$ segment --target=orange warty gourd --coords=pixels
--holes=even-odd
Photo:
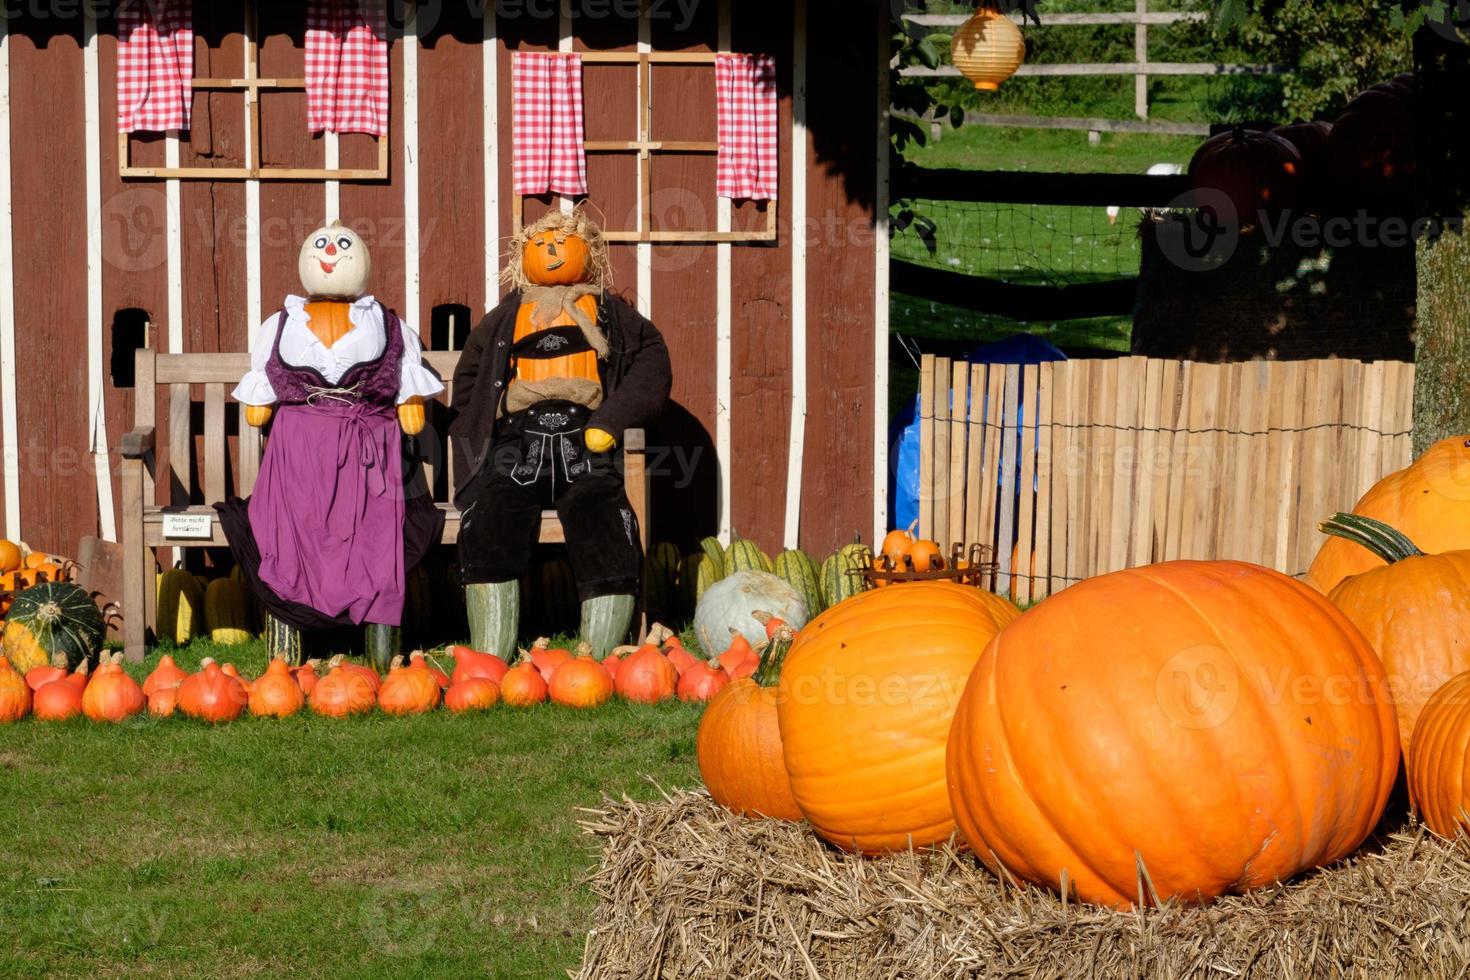
[[[1462,828],[1470,831],[1465,815],[1470,809],[1470,781],[1466,778],[1470,767],[1470,671],[1454,676],[1430,697],[1420,713],[1413,743],[1408,750],[1406,768],[1409,793],[1422,821],[1436,834],[1453,839]]]
[[[778,709],[785,761],[795,799],[817,833],[838,847],[870,854],[927,846],[949,839],[955,826],[946,787],[944,764],[949,725],[965,682],[988,641],[1020,612],[1000,596],[939,580],[861,593],[827,610],[798,634],[781,671]]]
[[[558,667],[572,659],[572,654],[569,650],[550,647],[550,639],[543,637],[537,639],[533,644],[527,655],[530,660],[548,684]]]
[[[1355,543],[1387,563],[1342,580],[1329,594],[1329,599],[1357,626],[1377,654],[1387,674],[1396,707],[1402,750],[1408,753],[1417,718],[1430,696],[1452,677],[1470,668],[1470,549],[1426,556],[1406,537],[1386,524],[1355,515],[1339,514],[1320,525],[1321,531]]]
[[[102,663],[87,684],[82,697],[82,709],[87,718],[95,722],[118,723],[143,711],[146,706],[147,700],[139,684],[125,672],[121,665],[122,654],[118,653],[109,658],[104,656]]]
[[[154,692],[163,688],[176,687],[182,683],[188,676],[187,672],[178,667],[173,657],[169,654],[165,653],[160,659],[154,670],[146,678],[142,686],[143,693],[147,696],[151,696]]]
[[[490,680],[498,684],[510,667],[502,658],[494,654],[475,651],[465,646],[451,646],[445,652],[455,660],[455,668],[451,675],[451,686],[473,677],[478,677]]]
[[[1200,901],[1269,884],[1351,854],[1369,834],[1385,807],[1400,760],[1396,723],[1382,667],[1361,634],[1322,594],[1277,572],[1241,562],[1176,561],[1094,577],[1049,598],[1004,629],[986,649],[967,684],[952,726],[947,763],[951,800],[964,838],[982,861],[1042,887],[1057,888],[1064,873],[1081,900],[1127,909],[1137,900],[1140,859],[1160,899]]]
[[[11,723],[20,720],[30,713],[33,693],[24,676],[15,671],[6,657],[0,653],[0,724]]]
[[[330,671],[316,683],[308,702],[313,712],[326,717],[342,718],[371,712],[377,704],[378,687],[373,683],[377,676],[374,672],[348,662],[340,655],[332,658]]]
[[[253,716],[283,718],[292,716],[301,711],[305,703],[305,695],[285,660],[278,657],[273,658],[266,671],[250,687],[248,702],[250,712]]]
[[[378,694],[378,705],[387,715],[402,716],[427,713],[439,705],[441,691],[437,679],[420,658],[418,666],[404,666],[401,657],[394,659],[392,667]]]
[[[482,677],[470,677],[463,680],[453,683],[445,694],[444,700],[447,708],[455,713],[489,709],[500,701],[500,687],[495,681]]]
[[[720,668],[703,661],[696,661],[680,677],[676,687],[676,694],[681,701],[700,702],[710,702],[730,681],[729,676]]]
[[[548,692],[547,683],[533,663],[524,662],[508,670],[500,682],[500,698],[506,705],[514,707],[528,707],[547,701]]]
[[[241,680],[228,674],[211,657],[201,660],[200,671],[187,678],[178,688],[178,707],[186,716],[211,723],[221,723],[235,720],[245,710],[249,696]]]
[[[676,669],[657,647],[645,645],[629,656],[620,666],[614,683],[616,692],[623,698],[636,703],[653,704],[675,696],[678,677]]]
[[[1353,514],[1373,518],[1397,529],[1427,553],[1436,554],[1454,550],[1470,550],[1470,436],[1457,436],[1435,443],[1407,468],[1389,475],[1367,491],[1352,508]],[[1306,581],[1326,594],[1345,578],[1381,565],[1382,559],[1354,543],[1334,537],[1325,541],[1308,570]]]
[[[561,665],[553,674],[548,687],[551,701],[564,706],[576,708],[593,708],[606,703],[612,696],[614,689],[613,679],[596,660],[589,656],[575,658]]]
[[[43,685],[33,693],[32,712],[34,719],[45,721],[63,721],[80,716],[82,712],[82,700],[88,678],[88,665],[84,660],[76,671],[65,678]]]
[[[777,680],[792,637],[789,629],[768,646],[760,669],[754,676],[728,682],[711,700],[701,719],[695,747],[701,775],[714,800],[725,808],[748,817],[765,817],[798,822],[803,816],[793,795],[785,763],[777,709]]]
[[[160,688],[147,696],[148,713],[154,718],[168,718],[173,716],[178,709],[179,686],[174,687]]]

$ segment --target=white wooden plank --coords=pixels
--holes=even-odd
[[[786,548],[799,548],[807,404],[807,265],[808,243],[804,228],[808,203],[807,180],[808,134],[806,124],[808,96],[807,21],[807,0],[793,0],[794,21],[792,101],[793,105],[792,142],[793,178],[790,198],[792,269],[791,326],[791,380],[792,396],[787,474],[786,511],[784,542]]]
[[[404,144],[402,167],[405,239],[404,257],[405,267],[404,309],[410,328],[422,330],[426,325],[421,303],[421,261],[422,245],[420,220],[419,83],[419,65],[420,45],[417,4],[410,2],[407,6],[403,40],[403,68],[402,123]]]
[[[117,524],[112,487],[105,408],[105,370],[103,362],[103,328],[102,288],[103,284],[100,91],[101,75],[99,61],[96,7],[88,3],[84,11],[84,95],[87,222],[87,248],[88,426],[95,477],[99,537],[108,542],[117,541]]]
[[[876,108],[878,119],[876,150],[875,234],[874,365],[873,497],[874,501],[873,541],[880,541],[889,524],[888,503],[889,452],[888,436],[890,313],[890,246],[889,237],[890,167],[888,66],[890,58],[890,32],[887,12],[878,4],[876,75],[879,90]],[[728,41],[722,33],[721,50],[728,50]],[[722,0],[722,9],[728,10],[729,0]]]

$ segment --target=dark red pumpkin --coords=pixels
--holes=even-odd
[[[1302,158],[1292,143],[1277,134],[1247,129],[1238,125],[1232,131],[1211,137],[1201,145],[1190,162],[1188,174],[1198,195],[1201,209],[1227,225],[1253,225],[1260,222],[1262,214],[1270,216],[1298,205]]]
[[[1330,121],[1314,120],[1276,127],[1272,132],[1290,143],[1297,151],[1301,159],[1298,187],[1298,200],[1302,207],[1319,212],[1327,208],[1331,202],[1330,177],[1331,168],[1328,142],[1332,129]]]
[[[1368,206],[1390,206],[1402,201],[1410,195],[1417,172],[1416,127],[1417,99],[1411,86],[1396,78],[1362,92],[1349,103],[1334,124],[1328,143],[1332,186],[1343,204],[1351,209]]]

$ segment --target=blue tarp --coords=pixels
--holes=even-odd
[[[892,527],[908,528],[918,518],[918,490],[920,467],[919,399],[916,395],[912,402],[893,419],[890,428],[890,463],[889,502]],[[977,345],[964,359],[971,364],[1008,364],[1026,365],[1067,359],[1057,347],[1042,339],[1028,334],[1018,334],[1004,340]],[[1011,425],[1017,424],[1018,420],[1006,420]]]

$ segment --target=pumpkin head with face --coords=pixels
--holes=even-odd
[[[305,296],[314,299],[354,300],[366,294],[372,268],[369,250],[359,235],[339,221],[334,221],[310,234],[303,243],[298,262],[298,270]]]
[[[599,291],[607,286],[610,280],[606,244],[600,229],[587,213],[579,209],[569,212],[551,211],[521,231],[511,243],[505,276],[510,286],[523,290],[527,287],[561,287],[583,284],[591,285]]]

